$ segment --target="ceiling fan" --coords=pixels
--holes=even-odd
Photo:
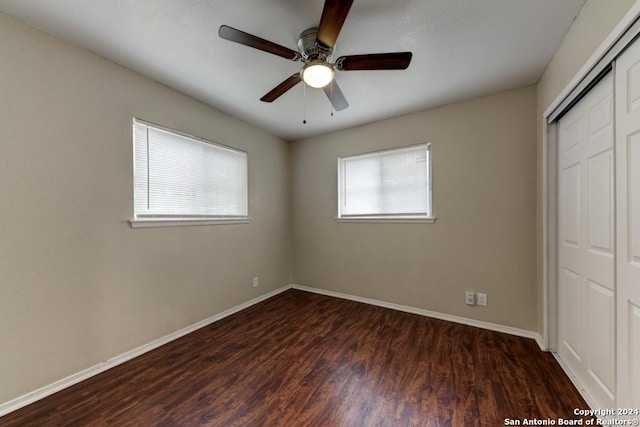
[[[296,51],[226,25],[221,26],[218,33],[221,38],[241,44],[295,61],[300,61],[304,63],[301,71],[290,76],[262,97],[261,102],[272,102],[302,81],[313,88],[322,88],[336,111],[344,110],[349,104],[334,78],[336,69],[340,71],[383,70],[403,70],[409,66],[412,56],[412,52],[402,52],[340,56],[334,63],[332,56],[336,41],[352,4],[354,0],[325,0],[324,6],[319,26],[307,29],[300,34],[298,42],[298,51]]]

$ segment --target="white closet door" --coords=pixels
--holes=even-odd
[[[636,41],[616,60],[616,151],[617,237],[618,331],[618,408],[640,408],[640,42]]]
[[[559,121],[558,164],[558,290],[559,354],[600,408],[611,408],[615,406],[616,375],[615,368],[615,347],[614,172],[614,132],[613,77],[609,74]]]

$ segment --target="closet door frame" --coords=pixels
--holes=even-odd
[[[557,266],[558,253],[557,249],[558,217],[557,194],[558,181],[557,172],[557,153],[558,131],[557,120],[549,122],[549,118],[557,114],[557,111],[577,89],[590,83],[588,79],[597,65],[602,63],[620,43],[622,38],[632,39],[640,33],[637,28],[640,21],[640,0],[634,4],[609,35],[558,96],[543,113],[542,120],[542,155],[541,159],[542,191],[542,237],[541,247],[542,257],[542,336],[539,342],[544,350],[556,351],[558,343],[558,322],[557,303],[558,299]],[[595,408],[595,402],[588,396],[584,396],[588,403]],[[577,384],[579,391],[582,385]]]

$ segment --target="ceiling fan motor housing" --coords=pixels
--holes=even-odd
[[[316,39],[318,31],[318,27],[313,27],[303,31],[300,35],[297,43],[299,52],[302,57],[304,62],[314,60],[331,61],[333,51],[331,48],[327,48],[318,44]]]

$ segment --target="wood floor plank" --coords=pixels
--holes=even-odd
[[[541,352],[532,340],[354,302],[295,290],[290,290],[210,325],[85,381],[0,418],[0,426],[390,426],[505,426],[505,419],[574,419],[573,409],[588,407],[551,354]]]

